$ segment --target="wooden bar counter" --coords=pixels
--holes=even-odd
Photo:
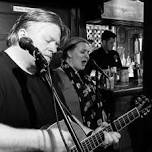
[[[143,85],[140,83],[139,85],[138,82],[135,80],[127,83],[123,83],[119,82],[120,83],[116,84],[113,90],[113,91],[116,97],[117,96],[121,96],[132,95],[137,93],[141,93],[143,90]]]
[[[128,83],[119,83],[116,85],[115,85],[114,89],[112,89],[114,96],[114,101],[115,103],[113,105],[114,112],[113,113],[114,117],[113,118],[114,120],[119,117],[121,116],[130,110],[135,107],[134,98],[139,95],[143,93],[143,86],[142,84],[138,84],[138,82],[134,80]],[[120,144],[116,146],[116,150],[117,148],[119,152],[135,152],[135,151],[137,144],[141,141],[136,137],[140,138],[138,136],[138,132],[142,131],[141,130],[141,128],[139,125],[137,129],[136,125],[140,122],[140,120],[136,120],[130,124],[126,127],[121,130],[121,139],[119,143]],[[134,135],[134,133],[137,134],[137,136]]]

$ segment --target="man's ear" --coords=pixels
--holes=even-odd
[[[102,44],[105,44],[106,42],[106,40],[102,40]]]
[[[103,43],[104,43],[107,41],[105,40],[100,41]]]
[[[20,29],[18,32],[18,37],[19,39],[23,37],[27,37],[27,33],[25,29]]]

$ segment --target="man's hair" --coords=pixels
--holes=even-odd
[[[66,59],[68,55],[67,56],[67,52],[70,50],[72,50],[78,45],[76,44],[82,43],[80,42],[87,43],[89,45],[90,44],[89,41],[84,38],[80,37],[73,36],[75,37],[71,37],[67,42],[64,47],[63,52],[63,59]]]
[[[101,36],[102,41],[105,40],[107,41],[108,40],[111,38],[116,38],[116,34],[108,30],[105,30],[102,34],[102,38]]]
[[[16,44],[19,40],[18,36],[17,34],[19,30],[23,28],[26,29],[35,22],[39,23],[37,22],[45,23],[49,22],[55,24],[59,26],[61,30],[61,42],[60,40],[61,45],[64,45],[69,36],[69,30],[67,26],[62,22],[62,20],[59,15],[51,11],[49,11],[41,9],[35,9],[35,10],[24,13],[18,18],[10,31],[10,32],[7,39],[7,46],[16,45]]]

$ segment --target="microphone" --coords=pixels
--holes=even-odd
[[[99,70],[105,77],[109,79],[109,77],[99,66],[95,61],[96,60],[90,59],[94,64],[96,66],[97,70]]]
[[[109,77],[99,66],[95,61],[96,60],[91,59],[92,63],[93,62],[97,69],[98,70],[105,76],[105,79],[106,77],[109,83],[109,88],[111,88],[111,82]],[[106,84],[107,86],[107,83]]]
[[[32,39],[28,37],[22,37],[21,39],[20,37],[19,44],[19,45],[22,49],[27,50],[28,50],[28,51],[31,55],[35,57],[36,61],[36,63],[40,65],[42,68],[46,68],[48,66],[48,62],[47,61],[37,47],[34,46],[33,43]]]

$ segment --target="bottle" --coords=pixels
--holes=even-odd
[[[129,74],[129,80],[133,80],[134,78],[134,65],[135,65],[134,61],[132,61],[129,66],[128,70]]]
[[[138,80],[138,75],[139,71],[138,73],[139,68],[137,62],[135,62],[133,72],[134,70],[134,80]]]
[[[117,84],[117,67],[111,67],[112,74],[114,79],[114,84]]]

